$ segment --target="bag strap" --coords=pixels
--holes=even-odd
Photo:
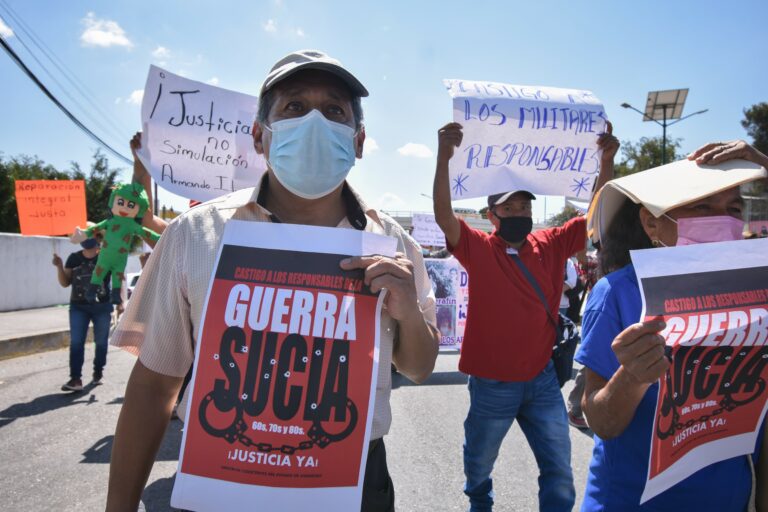
[[[518,254],[514,253],[509,253],[509,255],[512,260],[518,267],[534,290],[546,312],[549,320],[555,329],[558,339],[555,340],[555,345],[557,345],[559,339],[563,334],[559,326],[559,322],[555,321],[552,314],[547,305],[546,299],[536,279],[522,261]]]

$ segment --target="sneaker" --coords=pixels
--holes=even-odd
[[[72,378],[65,384],[61,388],[62,391],[71,391],[75,392],[83,390],[83,386],[81,378]]]
[[[92,382],[95,384],[100,384],[102,380],[103,376],[103,370],[94,370],[92,377]]]
[[[569,424],[574,427],[581,430],[585,430],[590,429],[585,419],[582,415],[577,416],[573,414],[570,410],[567,415]]]

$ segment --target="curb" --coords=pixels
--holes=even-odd
[[[8,359],[25,356],[40,352],[55,350],[68,347],[70,343],[70,331],[68,330],[56,331],[33,334],[28,336],[0,340],[0,360]],[[88,343],[93,341],[92,329],[89,329],[86,341]]]

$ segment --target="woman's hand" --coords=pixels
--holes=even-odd
[[[701,165],[715,165],[733,159],[744,159],[758,164],[768,168],[768,157],[743,140],[736,140],[728,142],[719,142],[706,144],[687,156],[688,160],[694,160]]]
[[[653,384],[663,376],[671,364],[665,353],[665,339],[658,333],[665,328],[665,322],[658,320],[654,320],[631,325],[617,336],[612,343],[612,348],[619,362],[629,376],[640,384]]]

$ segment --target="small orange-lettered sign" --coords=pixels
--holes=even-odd
[[[81,180],[16,180],[15,185],[16,200],[21,231],[21,235],[62,235],[71,234],[77,226],[85,226],[87,220],[85,190],[85,182]]]

